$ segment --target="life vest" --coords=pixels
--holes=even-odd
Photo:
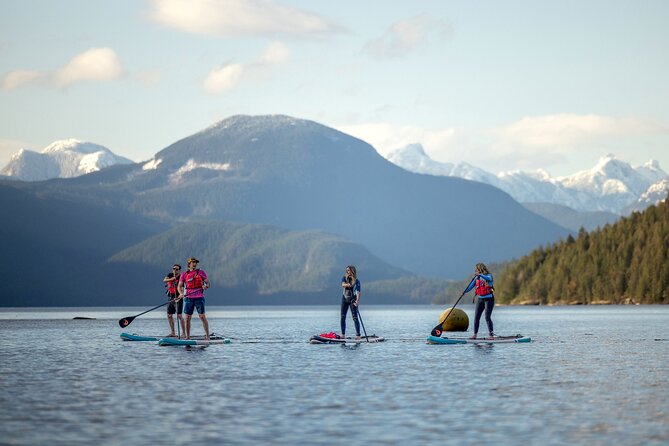
[[[318,335],[320,337],[330,339],[336,339],[339,337],[336,333],[332,332],[328,332],[330,333],[322,333]]]
[[[343,290],[343,296],[346,300],[348,302],[352,302],[356,297],[356,291],[359,286],[359,282],[357,278],[356,280],[352,285],[351,287],[344,287]],[[345,278],[344,277],[343,282],[351,283]]]
[[[186,289],[192,290],[193,289],[202,289],[204,286],[204,281],[202,277],[199,273],[199,269],[198,269],[184,273],[184,277],[183,281]]]
[[[480,276],[475,280],[475,294],[479,296],[487,296],[492,295],[494,290],[491,281],[490,283],[486,280]]]
[[[177,294],[177,290],[178,278],[173,276],[169,282],[167,282],[167,290],[168,294],[172,295],[176,295]]]

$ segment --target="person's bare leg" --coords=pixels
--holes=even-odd
[[[208,322],[205,314],[200,314],[199,316],[202,322],[205,335],[205,339],[209,340],[210,339],[209,335],[209,331]]]

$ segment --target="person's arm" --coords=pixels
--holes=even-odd
[[[479,277],[484,279],[488,284],[492,285],[493,281],[493,278],[491,274],[480,274]]]
[[[201,273],[203,277],[203,290],[205,290],[211,287],[211,284],[208,279],[206,272],[202,271],[201,272]]]
[[[178,292],[177,299],[178,300],[184,297],[184,282],[183,282],[180,277],[177,288]]]
[[[356,294],[356,299],[355,304],[356,308],[359,304],[361,296],[361,285],[359,281],[357,280],[356,280],[354,293]]]
[[[346,276],[342,277],[342,288],[350,288],[352,285],[349,283],[348,282]]]
[[[177,279],[177,278],[173,276],[171,278],[169,274],[168,276],[165,277],[163,281],[165,283],[167,283],[178,280]]]
[[[475,275],[471,280],[468,286],[463,293],[464,294],[465,294],[473,289],[476,283],[476,279],[478,278],[478,275]]]

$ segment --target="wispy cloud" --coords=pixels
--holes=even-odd
[[[31,85],[41,85],[65,88],[82,82],[95,81],[109,81],[121,78],[124,72],[121,62],[114,50],[110,48],[92,48],[75,56],[62,67],[54,71],[40,71],[21,69],[10,71],[2,77],[0,83],[2,90],[12,90]]]
[[[363,48],[363,52],[375,58],[386,58],[401,57],[408,54],[427,43],[430,37],[435,35],[442,39],[450,38],[452,31],[451,26],[442,21],[436,20],[424,15],[420,15],[409,19],[396,22],[390,26],[388,30],[381,36],[368,42]]]
[[[221,94],[234,88],[244,80],[257,80],[262,78],[270,67],[285,63],[290,59],[290,51],[286,46],[279,42],[272,42],[266,48],[262,55],[255,60],[245,64],[229,62],[211,70],[203,80],[203,88],[206,93],[211,94]]]
[[[123,76],[123,68],[120,60],[114,50],[110,48],[93,48],[75,56],[64,66],[55,72],[54,79],[56,85],[60,87],[66,87],[78,83],[88,81],[108,81],[118,79]]]
[[[3,76],[0,84],[2,89],[8,91],[14,90],[26,86],[38,84],[44,82],[46,78],[45,74],[38,71],[20,69],[18,70],[14,70],[7,73]]]
[[[388,123],[380,122],[335,126],[338,130],[361,139],[372,145],[378,152],[384,156],[395,150],[410,144],[419,143],[428,148],[444,148],[452,145],[457,138],[457,133],[456,129],[450,128],[434,130],[410,125],[399,126]]]
[[[245,35],[266,36],[287,36],[322,35],[337,31],[339,27],[319,15],[284,5],[271,0],[152,0],[149,16],[152,20],[165,26],[191,33],[219,36]]]
[[[244,72],[244,66],[240,64],[227,64],[220,67],[213,69],[205,78],[203,82],[204,91],[210,94],[217,94],[222,93],[235,87],[240,81]]]
[[[669,133],[669,128],[656,123],[650,122],[634,117],[627,117],[619,118],[595,115],[560,114],[532,117],[525,117],[514,123],[496,130],[494,132],[500,142],[537,148],[575,146],[613,137],[637,136],[647,134]]]

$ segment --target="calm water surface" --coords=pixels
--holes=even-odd
[[[98,445],[209,444],[495,444],[552,445],[669,444],[669,308],[660,306],[614,307],[498,307],[493,314],[498,334],[527,334],[535,340],[531,344],[465,345],[426,345],[425,340],[443,307],[361,307],[366,332],[385,336],[388,342],[352,347],[307,344],[311,334],[337,329],[339,308],[335,306],[271,308],[212,307],[209,312],[211,330],[233,337],[233,343],[193,350],[120,340],[117,320],[147,309],[5,309],[0,311],[0,444]],[[137,318],[126,330],[142,334],[167,334],[163,308]],[[193,320],[195,335],[203,332],[199,320]],[[97,320],[72,320],[72,316],[93,316]]]

